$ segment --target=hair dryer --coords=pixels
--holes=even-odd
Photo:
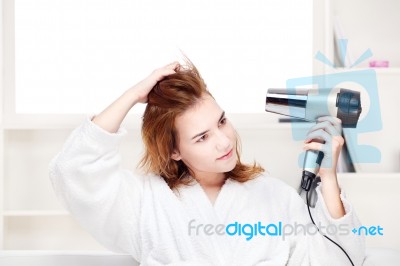
[[[341,119],[343,128],[355,128],[359,119],[362,110],[361,105],[360,92],[350,90],[341,88],[297,89],[290,88],[282,89],[274,89],[272,88],[267,91],[265,111],[297,118],[307,121],[315,122],[318,117],[330,115]],[[320,178],[315,178],[318,173],[324,154],[318,151],[307,151],[304,160],[301,184],[299,191],[300,195],[304,198],[304,191],[309,191],[312,198],[310,206],[315,206],[316,198],[313,192]]]

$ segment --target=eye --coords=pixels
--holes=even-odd
[[[227,122],[227,118],[223,117],[225,118],[223,118],[219,121],[219,125],[225,125]]]
[[[197,141],[198,142],[204,142],[208,137],[208,135],[206,134],[202,135]]]

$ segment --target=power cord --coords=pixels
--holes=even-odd
[[[349,255],[347,253],[341,246],[331,239],[325,235],[321,233],[324,237],[333,243],[337,246],[342,250],[349,260],[352,266],[354,266],[354,264],[351,259]],[[319,232],[320,230],[316,224],[315,223],[312,217],[310,209],[309,198],[309,190],[306,190],[306,198],[308,210],[310,217],[312,222],[318,230]]]

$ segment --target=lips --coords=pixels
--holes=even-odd
[[[229,159],[232,155],[233,153],[233,149],[231,149],[228,153],[216,159],[219,160],[225,160]]]

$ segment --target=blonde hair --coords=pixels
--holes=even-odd
[[[190,169],[181,161],[176,161],[171,158],[172,153],[177,147],[177,132],[175,126],[175,119],[184,112],[192,107],[206,94],[212,96],[208,90],[205,83],[197,69],[190,60],[186,58],[186,67],[182,66],[173,74],[166,77],[156,84],[148,96],[148,102],[143,116],[142,135],[145,151],[139,165],[144,169],[146,173],[151,173],[159,175],[164,178],[169,187],[173,189],[181,185],[188,185],[193,180],[190,174]],[[240,182],[244,182],[253,178],[264,171],[262,167],[255,163],[251,165],[242,164],[240,160],[240,143],[239,136],[237,136],[237,150],[238,160],[236,166],[230,172],[226,173],[227,177],[231,178]]]

